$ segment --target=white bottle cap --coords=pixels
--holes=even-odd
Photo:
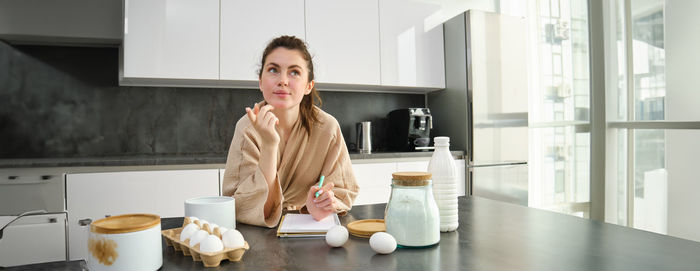
[[[440,137],[436,137],[434,138],[434,142],[435,146],[449,146],[449,137],[441,136]]]

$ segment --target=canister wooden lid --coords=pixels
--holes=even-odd
[[[135,232],[151,228],[160,224],[160,218],[158,215],[148,214],[127,214],[108,217],[92,222],[90,228],[91,232],[106,234],[113,234]]]
[[[432,174],[428,172],[396,172],[392,174],[393,180],[393,184],[404,186],[424,186],[429,184],[429,180],[432,178]]]
[[[382,232],[386,231],[385,223],[383,219],[365,219],[351,222],[347,224],[347,228],[350,234],[357,237],[366,238],[370,238],[372,234],[378,232]]]

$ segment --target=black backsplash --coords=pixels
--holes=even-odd
[[[118,86],[118,48],[61,47],[55,46],[12,46],[0,41],[0,155],[0,159],[27,158],[85,157],[142,155],[226,155],[234,131],[236,122],[244,113],[244,108],[263,98],[258,89],[185,88],[163,87],[132,87]],[[386,114],[393,109],[424,106],[424,95],[346,92],[322,92],[323,109],[338,119],[347,144],[355,142],[355,122],[370,120],[375,123],[373,149],[381,151],[389,138],[384,131]]]

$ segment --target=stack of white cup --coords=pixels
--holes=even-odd
[[[440,216],[440,231],[445,232],[457,230],[458,224],[458,185],[457,181],[458,174],[455,162],[449,150],[449,137],[434,137],[435,151],[429,163],[428,170],[432,174],[433,188],[433,194],[439,210]]]

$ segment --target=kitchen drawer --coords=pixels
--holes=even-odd
[[[62,212],[60,213],[33,215],[25,216],[15,221],[4,229],[0,241],[0,268],[5,267],[53,261],[63,261],[67,259],[66,248],[66,214]],[[17,216],[0,216],[0,228],[15,218]]]
[[[48,212],[61,212],[65,210],[64,198],[64,174],[48,174],[44,175],[32,174],[2,174],[0,177],[0,197],[3,203],[13,203],[11,204],[0,204],[0,215],[17,215],[24,212],[32,210],[44,210]]]
[[[391,174],[396,171],[396,163],[379,163],[357,164],[352,165],[358,186],[359,186],[359,193],[353,205],[361,205],[381,203],[387,203],[390,196],[391,190]]]

